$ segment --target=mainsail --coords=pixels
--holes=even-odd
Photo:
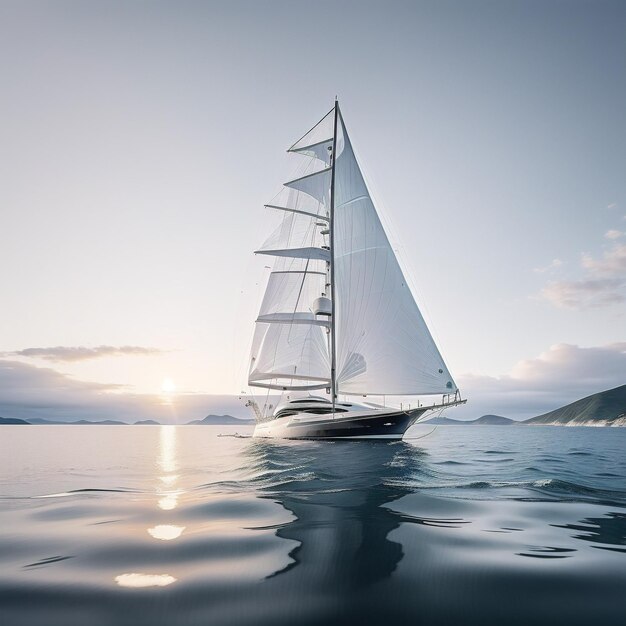
[[[285,184],[284,189],[267,207],[283,215],[281,223],[256,253],[277,256],[260,310],[252,350],[248,384],[275,389],[332,389],[335,394],[412,395],[454,393],[457,389],[412,295],[374,206],[352,148],[339,108],[335,108],[288,150],[309,157],[312,170]],[[332,315],[321,313],[316,303],[320,299],[332,298]]]

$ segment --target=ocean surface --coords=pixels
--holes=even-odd
[[[194,625],[227,626],[370,624],[460,625],[626,624],[626,428],[431,426],[414,427],[404,442],[311,442],[255,440],[229,426],[0,426],[0,622],[4,626]]]

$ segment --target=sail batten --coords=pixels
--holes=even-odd
[[[257,317],[256,322],[265,323],[282,323],[312,325],[327,327],[331,324],[328,320],[311,317],[304,314],[282,313],[275,313],[273,314],[261,315]]]
[[[263,249],[255,251],[255,254],[269,255],[273,256],[309,259],[314,259],[328,261],[330,260],[330,252],[326,249],[314,247],[304,247],[300,248],[268,249]]]
[[[329,218],[326,216],[317,214],[312,212],[294,208],[280,206],[272,204],[266,204],[265,207],[282,211],[295,213],[308,216],[310,217],[328,222]]]
[[[249,387],[259,387],[262,389],[272,389],[276,391],[314,391],[318,389],[326,389],[330,383],[330,380],[326,380],[321,382],[314,382],[307,385],[295,385],[290,381],[283,384],[279,382],[271,383],[267,383],[258,381],[248,382]]]

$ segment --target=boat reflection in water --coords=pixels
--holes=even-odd
[[[249,623],[255,613],[256,623],[271,624],[474,624],[512,624],[549,623],[535,620],[548,611],[563,624],[586,624],[594,614],[607,623],[615,623],[620,613],[620,582],[625,580],[616,558],[607,561],[607,550],[582,549],[580,538],[569,536],[575,525],[549,522],[581,515],[589,505],[570,506],[549,500],[528,502],[529,491],[519,498],[489,501],[479,496],[444,498],[433,495],[431,487],[445,480],[426,452],[410,442],[286,442],[254,440],[243,453],[254,475],[248,488],[259,496],[277,502],[293,513],[296,519],[276,527],[277,536],[298,543],[290,552],[291,563],[266,579],[264,584],[246,592],[246,602],[237,608],[239,623]],[[612,524],[613,544],[621,543],[616,528],[621,520],[614,515],[602,524]],[[562,562],[565,555],[569,575],[545,564]],[[589,571],[594,571],[604,582],[589,586]],[[620,557],[621,546],[611,545],[612,554]],[[539,554],[545,558],[527,558]]]
[[[271,576],[277,579],[288,572],[289,585],[307,592],[302,597],[318,596],[347,607],[353,606],[341,592],[364,590],[366,594],[368,585],[389,577],[403,557],[402,546],[388,537],[401,523],[402,517],[385,506],[412,491],[404,484],[421,471],[423,452],[403,442],[386,443],[337,441],[333,443],[301,442],[280,442],[268,440],[253,440],[246,451],[246,457],[256,474],[254,481],[262,496],[277,501],[294,514],[295,519],[277,529],[276,535],[299,543],[291,552],[292,563]]]

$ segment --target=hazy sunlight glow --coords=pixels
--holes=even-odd
[[[174,382],[171,378],[164,378],[161,385],[161,389],[162,393],[167,395],[174,394],[176,390],[176,386]]]

